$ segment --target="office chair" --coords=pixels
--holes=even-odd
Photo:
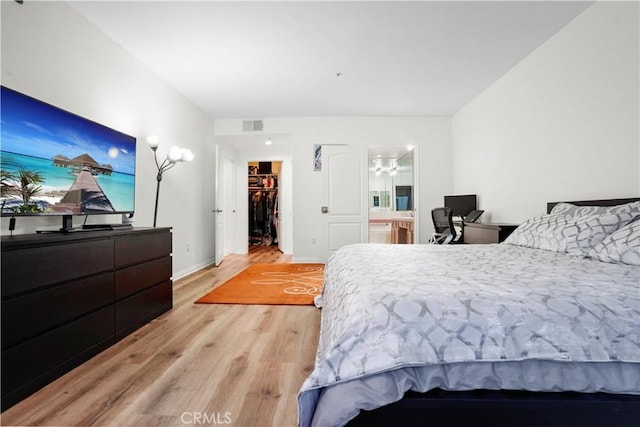
[[[454,242],[458,235],[454,226],[453,221],[452,210],[446,206],[432,209],[431,213],[435,232],[429,242],[433,244],[448,244]]]

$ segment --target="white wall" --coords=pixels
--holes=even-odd
[[[194,163],[179,164],[165,175],[161,187],[158,218],[158,226],[173,226],[173,261],[174,277],[179,277],[213,260],[213,232],[210,212],[213,207],[213,190],[206,182],[212,182],[211,155],[205,149],[205,142],[213,140],[213,123],[183,97],[63,2],[25,2],[22,6],[12,1],[2,1],[2,58],[2,84],[13,89],[108,126],[137,137],[135,226],[152,226],[156,171],[151,150],[146,146],[145,137],[156,133],[161,139],[159,152],[166,153],[169,145],[178,145],[191,148],[195,155]],[[18,218],[16,233],[32,233],[37,227],[62,224],[60,218],[29,218]],[[8,234],[8,221],[5,217],[2,221],[2,234]],[[105,222],[118,222],[120,218],[107,217]]]
[[[536,213],[543,212],[547,201],[639,196],[640,191],[639,80],[639,61],[638,2],[598,2],[589,8],[456,114],[452,118],[453,165],[453,189],[457,194],[478,193],[480,208],[488,210],[494,221],[519,222]]]
[[[419,169],[419,204],[416,214],[420,222],[419,242],[427,242],[433,228],[430,213],[431,208],[442,205],[443,195],[452,192],[450,119],[446,117],[319,117],[315,118],[264,118],[264,132],[270,134],[291,134],[293,149],[293,166],[293,261],[322,261],[325,255],[318,246],[311,243],[313,238],[317,236],[321,215],[321,174],[313,171],[314,144],[345,144],[361,146],[405,146],[411,143],[417,147]],[[242,119],[222,119],[215,121],[216,138],[223,136],[242,135]]]

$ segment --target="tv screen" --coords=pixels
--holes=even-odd
[[[477,209],[477,197],[474,193],[474,195],[456,195],[444,196],[444,206],[452,209],[452,215],[455,216],[465,217],[472,211]]]
[[[117,131],[7,88],[1,87],[0,165],[2,176],[0,201],[3,215],[64,215],[134,213],[136,138]]]

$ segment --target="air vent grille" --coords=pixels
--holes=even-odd
[[[261,120],[244,120],[243,123],[243,131],[246,132],[251,132],[262,131],[263,129],[263,121]]]

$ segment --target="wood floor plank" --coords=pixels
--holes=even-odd
[[[194,416],[210,425],[216,422],[234,426],[295,426],[297,418],[297,394],[303,381],[312,369],[318,337],[320,312],[313,306],[280,306],[216,304],[194,304],[195,300],[252,264],[258,262],[291,262],[291,258],[270,247],[253,247],[248,256],[229,255],[219,267],[207,267],[174,283],[174,308],[113,346],[1,414],[1,425],[42,426],[58,425],[77,426],[171,426],[195,424]]]

